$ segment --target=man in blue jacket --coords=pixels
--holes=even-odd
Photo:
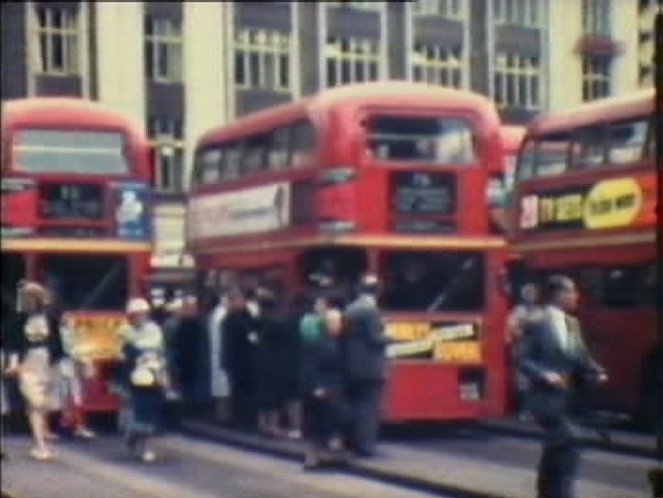
[[[349,442],[350,449],[358,456],[367,457],[374,456],[378,433],[380,418],[381,396],[386,375],[386,360],[385,351],[387,342],[380,311],[377,305],[378,283],[376,277],[368,275],[363,278],[358,290],[358,298],[347,307],[344,317],[344,329],[341,336],[342,366],[346,399],[350,413]]]
[[[541,320],[527,325],[520,341],[517,353],[518,367],[532,382],[530,406],[537,423],[546,431],[537,477],[537,498],[572,498],[574,481],[576,477],[579,460],[579,442],[585,432],[572,420],[577,408],[578,396],[584,387],[592,383],[604,382],[607,378],[605,372],[590,356],[582,338],[578,319],[568,314],[576,308],[579,296],[574,282],[568,276],[556,275],[549,278],[546,287],[547,304]]]

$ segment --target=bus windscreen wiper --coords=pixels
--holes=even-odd
[[[469,256],[463,263],[460,268],[448,283],[443,290],[439,293],[428,307],[426,311],[428,312],[432,312],[438,309],[454,291],[456,286],[469,270],[473,269],[477,260],[477,257]]]
[[[88,296],[86,300],[79,306],[79,310],[84,310],[88,308],[92,303],[94,303],[97,297],[102,294],[102,291],[105,291],[108,286],[117,275],[121,269],[121,263],[117,262],[104,276],[102,279]]]

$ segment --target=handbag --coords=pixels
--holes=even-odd
[[[132,385],[138,387],[149,387],[153,386],[156,382],[156,378],[153,372],[148,368],[139,364],[132,372],[130,378]]]

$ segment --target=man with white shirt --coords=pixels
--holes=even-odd
[[[228,311],[227,299],[225,295],[214,297],[215,305],[208,317],[208,329],[210,349],[210,367],[211,395],[215,405],[215,416],[219,421],[226,422],[229,416],[229,403],[230,389],[226,371],[222,363],[223,353],[223,335],[222,324]]]
[[[546,431],[537,479],[537,498],[573,498],[573,482],[576,477],[579,460],[579,444],[582,433],[573,419],[579,392],[588,382],[606,382],[607,374],[590,356],[581,335],[579,320],[569,314],[577,306],[579,295],[574,282],[569,277],[557,275],[550,277],[545,287],[547,302],[542,319],[527,326],[518,345],[517,357],[519,370],[531,380],[530,408],[537,422]]]

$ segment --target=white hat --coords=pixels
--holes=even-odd
[[[170,301],[166,304],[165,309],[170,312],[181,310],[184,304],[183,299],[178,297]]]
[[[133,298],[128,301],[126,308],[126,313],[129,314],[148,313],[150,310],[150,306],[148,302],[143,298]]]

